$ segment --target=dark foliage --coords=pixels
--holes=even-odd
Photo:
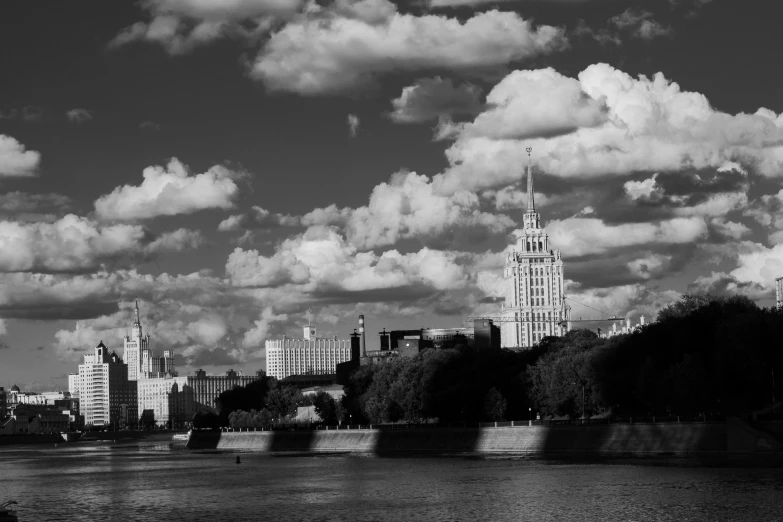
[[[780,341],[783,335],[783,313],[774,310],[760,309],[746,297],[718,297],[707,295],[686,295],[678,302],[661,311],[656,322],[633,334],[601,339],[588,331],[573,331],[563,338],[549,340],[546,354],[528,372],[531,396],[536,406],[546,414],[580,416],[583,385],[587,415],[611,412],[616,415],[650,415],[743,414],[770,405],[772,398],[772,371],[783,363]]]

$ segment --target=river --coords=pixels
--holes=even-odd
[[[576,463],[508,458],[431,457],[385,458],[357,455],[303,456],[274,456],[240,452],[241,464],[234,464],[237,453],[193,452],[170,443],[131,442],[127,443],[93,443],[0,447],[0,500],[17,499],[20,522],[71,521],[237,521],[264,520],[287,521],[451,521],[586,520],[669,521],[702,520],[783,521],[783,470],[770,468],[698,467],[682,462],[676,465],[652,465],[636,461],[617,461],[613,463]]]

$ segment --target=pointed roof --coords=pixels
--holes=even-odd
[[[532,147],[527,147],[526,150],[528,154],[527,181],[527,212],[535,212],[534,193],[533,187],[532,166],[532,162],[531,157]]]
[[[136,298],[135,303],[135,323],[133,324],[140,324],[138,301]]]

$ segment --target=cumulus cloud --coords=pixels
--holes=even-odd
[[[4,176],[13,177],[26,177],[35,175],[40,162],[40,153],[30,150],[26,150],[22,144],[12,137],[0,134],[0,178]]]
[[[671,256],[652,253],[644,257],[636,259],[628,263],[627,265],[631,273],[642,279],[649,279],[657,277],[666,271],[672,258]]]
[[[741,282],[755,283],[772,289],[775,279],[783,274],[783,244],[777,244],[769,248],[757,243],[745,243],[745,247],[738,254],[738,266],[729,274]]]
[[[393,111],[388,115],[395,123],[420,123],[446,117],[450,118],[456,115],[466,115],[473,116],[479,113],[484,105],[481,101],[482,89],[470,83],[456,85],[448,78],[435,77],[419,79],[413,85],[404,87],[400,96],[392,101]]]
[[[82,123],[93,119],[93,115],[91,111],[83,108],[73,108],[75,109],[67,110],[65,114],[69,121],[76,123]]]
[[[347,122],[349,129],[349,133],[351,137],[356,137],[357,133],[360,123],[359,117],[353,114],[349,114],[347,117]]]
[[[478,115],[474,121],[463,129],[464,135],[489,137],[495,139],[523,139],[533,137],[551,137],[571,133],[580,128],[590,128],[603,124],[607,119],[607,110],[601,97],[594,99],[584,93],[578,80],[565,77],[551,68],[537,70],[513,71],[491,90],[487,97],[487,110]]]
[[[301,286],[301,291],[311,294],[332,295],[342,293],[389,290],[417,286],[431,290],[444,290],[463,287],[469,281],[465,268],[456,262],[456,254],[424,248],[416,253],[402,254],[395,250],[386,251],[379,255],[372,252],[360,252],[333,229],[322,227],[313,227],[303,234],[284,241],[272,256],[264,257],[256,251],[235,250],[229,257],[226,267],[226,273],[234,285],[256,287],[290,285]],[[382,296],[383,292],[377,292],[376,299]]]
[[[443,238],[446,233],[464,232],[471,228],[477,228],[493,233],[502,233],[513,226],[513,221],[505,215],[488,213],[480,210],[479,196],[467,191],[459,191],[447,196],[437,194],[428,177],[411,172],[401,172],[392,176],[390,183],[381,183],[374,188],[367,206],[359,207],[353,211],[346,225],[346,233],[351,244],[363,249],[389,245],[406,238]]]
[[[95,270],[103,264],[125,265],[150,259],[164,251],[176,251],[197,246],[201,239],[200,233],[182,229],[156,236],[140,226],[124,225],[102,226],[91,220],[70,214],[52,223],[37,222],[33,223],[23,223],[12,221],[0,221],[0,271],[7,272],[78,272]]]
[[[362,18],[338,16],[309,16],[296,19],[272,35],[252,65],[251,75],[265,83],[269,89],[290,91],[305,95],[313,95],[349,90],[368,83],[377,75],[394,71],[417,71],[427,69],[445,69],[462,72],[491,67],[501,67],[513,62],[563,49],[567,42],[562,29],[549,26],[534,27],[516,13],[493,11],[477,14],[463,22],[455,18],[432,15],[417,16],[398,13],[393,5],[385,0],[375,0],[373,4],[386,5],[385,18],[368,21]]]
[[[647,40],[651,40],[657,37],[670,36],[673,34],[673,28],[664,26],[653,19],[653,14],[650,12],[633,8],[628,8],[622,14],[612,17],[608,22],[620,29],[628,31],[635,37]]]
[[[696,217],[688,218],[676,218],[655,223],[631,223],[616,225],[608,225],[599,219],[576,217],[549,222],[546,228],[555,247],[572,256],[579,256],[604,253],[611,249],[638,245],[657,244],[687,244],[707,236],[707,226],[704,220]]]
[[[95,210],[98,217],[105,220],[131,220],[146,219],[166,215],[188,214],[201,210],[215,208],[227,209],[234,207],[234,200],[239,196],[239,189],[234,180],[240,175],[222,166],[216,165],[204,173],[191,176],[186,166],[174,157],[166,167],[155,166],[144,169],[143,174],[144,180],[140,186],[126,185],[115,189],[112,193],[102,196],[95,201]]]
[[[703,95],[682,90],[659,73],[651,78],[641,76],[636,79],[606,64],[590,65],[577,76],[582,95],[575,99],[593,101],[563,106],[569,109],[560,121],[573,121],[576,131],[553,137],[550,128],[542,128],[539,133],[518,131],[531,129],[527,122],[514,117],[515,97],[530,97],[536,83],[525,83],[530,87],[514,94],[513,90],[505,93],[507,113],[493,114],[492,121],[503,122],[508,120],[519,135],[529,136],[524,143],[511,139],[482,135],[473,131],[474,124],[497,109],[489,109],[465,127],[447,153],[451,166],[433,180],[439,191],[491,188],[510,184],[519,174],[519,168],[526,160],[525,146],[533,146],[535,163],[547,173],[561,177],[623,175],[634,171],[673,172],[689,169],[717,168],[729,161],[737,161],[766,176],[780,176],[783,172],[783,117],[767,109],[759,109],[756,113],[731,115],[715,110]],[[600,103],[605,109],[604,122],[594,126],[584,126],[579,117],[588,114],[587,125],[593,125],[596,112],[580,110]],[[545,102],[541,107],[528,106],[521,100],[522,106],[528,108],[528,121],[543,120],[551,109]],[[573,80],[549,73],[549,84],[559,81],[567,92],[573,92]],[[535,96],[543,96],[547,93],[536,91]],[[491,90],[488,101],[495,96]]]
[[[745,214],[751,217],[760,224],[769,229],[770,239],[773,242],[783,242],[783,237],[779,236],[783,229],[783,189],[775,194],[764,195],[756,200],[745,210]]]

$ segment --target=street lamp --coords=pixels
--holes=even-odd
[[[532,407],[529,407],[529,426],[532,426]]]

